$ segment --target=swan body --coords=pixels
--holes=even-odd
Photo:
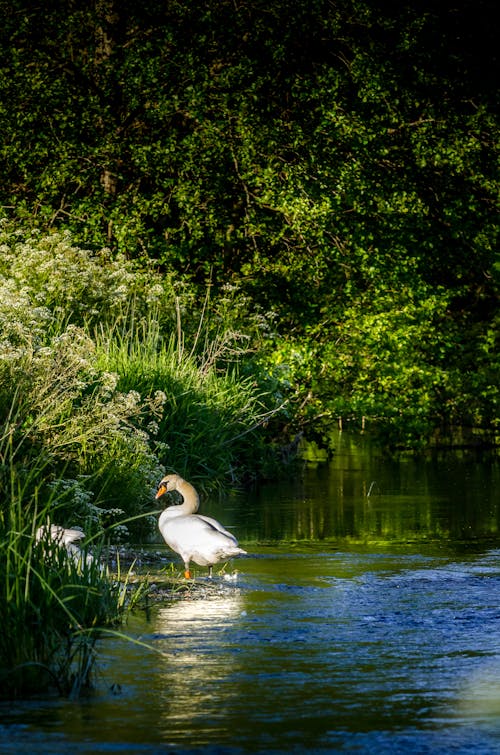
[[[36,542],[46,539],[53,541],[57,544],[65,546],[72,544],[84,538],[85,535],[83,531],[79,529],[68,529],[58,525],[51,524],[40,526],[35,533],[35,538]]]
[[[201,566],[207,566],[211,579],[213,565],[236,556],[245,555],[246,551],[240,548],[234,535],[226,530],[217,520],[197,513],[199,506],[199,497],[194,487],[177,474],[166,475],[160,482],[156,495],[156,500],[167,492],[176,491],[184,498],[182,504],[169,506],[161,513],[158,524],[159,529],[167,545],[183,559],[185,570],[184,574],[187,579],[191,578],[190,560]]]
[[[85,533],[80,529],[65,528],[58,525],[52,524],[50,525],[42,525],[36,530],[35,539],[37,543],[43,541],[52,542],[58,547],[64,548],[77,566],[81,566],[84,558],[83,554],[77,543],[85,537]],[[91,554],[86,554],[85,560],[88,565],[94,560]],[[49,549],[48,553],[51,553]]]

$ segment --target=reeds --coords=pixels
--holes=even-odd
[[[96,255],[73,246],[69,236],[56,234],[17,242],[16,233],[0,233],[3,252],[0,262],[0,436],[12,435],[17,473],[21,476],[43,457],[50,469],[46,479],[66,490],[67,511],[93,526],[114,526],[122,519],[140,516],[150,507],[156,483],[167,468],[186,475],[203,488],[222,488],[268,474],[273,457],[263,429],[276,409],[270,394],[263,395],[253,377],[242,377],[237,368],[247,344],[238,308],[226,304],[213,307],[208,297],[198,303],[193,291],[179,293],[171,275],[161,277],[149,269],[140,269],[125,260],[112,260],[107,253]],[[135,519],[135,537],[147,535],[148,518]],[[47,500],[47,491],[39,484],[40,499]]]
[[[60,694],[76,696],[92,685],[97,640],[105,628],[115,626],[123,620],[127,610],[127,580],[111,578],[100,558],[101,546],[96,532],[92,538],[93,557],[85,543],[72,551],[54,541],[49,535],[36,538],[38,527],[51,523],[67,526],[80,523],[78,507],[75,503],[71,512],[65,489],[52,484],[55,468],[50,454],[45,451],[34,455],[31,433],[36,425],[35,414],[28,423],[18,403],[14,402],[1,426],[0,449],[0,697],[12,698],[52,689]]]
[[[48,538],[36,542],[35,533],[38,526],[57,514],[57,501],[52,501],[51,506],[38,511],[35,488],[30,499],[18,483],[13,469],[10,492],[0,511],[0,667],[0,697],[22,696],[51,688],[64,695],[76,695],[91,686],[95,655],[95,645],[102,629],[116,624],[122,619],[124,610],[123,583],[112,581],[106,574],[96,552],[94,558],[88,558],[84,547],[79,559]]]

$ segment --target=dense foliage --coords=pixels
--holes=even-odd
[[[275,431],[291,437],[301,429],[327,443],[328,429],[339,415],[379,428],[388,443],[418,445],[453,425],[482,428],[491,440],[498,429],[498,231],[498,67],[494,2],[461,0],[453,4],[313,0],[309,2],[218,1],[156,2],[57,0],[38,6],[16,0],[1,3],[3,23],[0,33],[0,123],[2,131],[0,203],[6,215],[25,226],[69,228],[79,244],[135,259],[146,268],[151,260],[166,278],[202,288],[192,307],[201,311],[208,283],[215,303],[232,287],[232,328],[249,336],[255,356],[246,369],[279,400],[287,400],[287,417]]]
[[[186,349],[181,329],[175,337],[161,338],[161,323],[180,321],[183,311],[180,302],[176,310],[168,280],[120,258],[110,259],[106,253],[95,254],[73,246],[68,235],[33,236],[29,239],[5,230],[0,236],[0,495],[0,514],[19,500],[35,520],[37,507],[54,507],[60,525],[83,524],[88,534],[109,530],[113,540],[152,530],[156,520],[147,514],[155,511],[154,490],[165,469],[174,470],[208,486],[227,486],[258,475],[271,463],[259,430],[274,408],[264,404],[253,382],[216,366],[213,360],[221,361],[225,351],[233,349],[236,336],[222,330],[218,338],[212,330],[207,347]],[[206,332],[202,322],[197,330]]]

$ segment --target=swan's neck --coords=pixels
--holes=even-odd
[[[179,514],[193,514],[197,512],[199,508],[199,497],[194,487],[188,482],[183,480],[178,482],[177,487],[177,491],[183,496],[183,503],[175,508],[179,509]]]

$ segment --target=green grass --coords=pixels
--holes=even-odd
[[[39,526],[49,523],[71,526],[79,522],[76,516],[68,519],[68,504],[50,484],[53,469],[47,456],[27,457],[21,452],[23,443],[13,443],[13,434],[4,431],[0,438],[0,459],[2,491],[0,510],[0,662],[0,697],[13,698],[52,689],[60,694],[76,696],[92,686],[97,641],[105,629],[119,625],[125,618],[127,610],[127,575],[118,580],[108,575],[99,558],[101,548],[95,534],[93,540],[94,559],[73,559],[66,550],[48,539],[37,541],[35,534]],[[40,491],[52,490],[50,497],[40,496]],[[84,544],[81,552],[86,555]]]
[[[227,346],[223,336],[213,338],[198,349],[186,350],[181,330],[167,338],[161,335],[157,319],[151,318],[100,333],[95,339],[99,370],[119,374],[118,389],[122,392],[137,391],[145,400],[145,406],[149,408],[148,427],[154,439],[154,447],[163,466],[203,485],[224,488],[261,475],[263,464],[270,459],[269,446],[265,450],[263,436],[260,431],[274,411],[265,405],[269,397],[258,394],[254,381],[240,377],[235,370],[219,368],[220,357]]]
[[[70,557],[65,549],[47,541],[35,542],[36,527],[47,520],[47,510],[38,511],[34,500],[26,508],[20,496],[15,496],[2,510],[0,517],[0,618],[2,629],[0,636],[0,696],[12,698],[52,688],[63,695],[77,695],[92,685],[92,674],[96,656],[95,645],[103,629],[120,623],[124,614],[124,583],[112,581],[103,570],[98,558],[88,562],[83,558],[79,564]]]

